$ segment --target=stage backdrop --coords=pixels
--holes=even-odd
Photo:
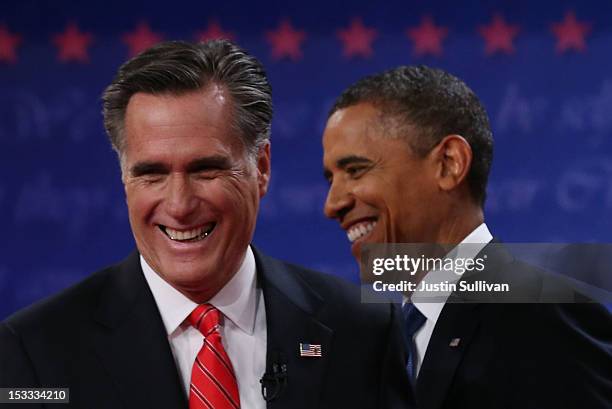
[[[493,233],[505,241],[611,242],[612,163],[612,2],[558,1],[456,1],[346,2],[316,1],[305,2],[109,1],[105,2],[5,1],[0,8],[0,211],[3,217],[3,237],[0,241],[0,319],[35,300],[64,288],[103,266],[118,261],[133,248],[118,165],[103,131],[100,96],[121,63],[141,50],[163,39],[195,40],[222,37],[232,38],[263,61],[273,86],[275,109],[272,133],[273,171],[271,191],[263,201],[254,243],[271,255],[355,280],[358,271],[350,255],[348,241],[335,222],[324,219],[322,209],[327,187],[321,168],[321,134],[331,102],[346,86],[363,76],[403,64],[425,64],[444,68],[465,80],[481,98],[491,117],[495,138],[495,155],[485,217]]]

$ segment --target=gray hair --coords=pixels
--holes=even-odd
[[[230,93],[234,107],[234,128],[240,135],[249,155],[253,158],[259,149],[269,140],[273,109],[272,105],[271,88],[262,65],[258,60],[229,40],[215,40],[196,44],[179,41],[164,42],[150,48],[123,64],[111,84],[107,87],[102,96],[104,124],[113,148],[117,153],[123,165],[126,142],[124,132],[124,122],[127,106],[131,97],[137,93],[180,95],[201,89],[211,84],[217,84],[225,88]]]

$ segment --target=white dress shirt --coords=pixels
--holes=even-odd
[[[266,403],[261,394],[261,387],[259,381],[265,372],[267,332],[265,309],[262,290],[257,287],[255,258],[249,246],[240,268],[228,283],[208,302],[217,308],[224,317],[220,331],[223,345],[230,359],[237,378],[241,407],[247,409],[265,409]],[[197,305],[156,274],[141,255],[140,260],[144,275],[154,297],[167,333],[172,352],[187,396],[189,395],[192,368],[197,354],[203,345],[203,335],[188,323],[187,318]]]
[[[414,340],[416,347],[416,356],[413,362],[416,362],[416,372],[418,376],[427,348],[429,342],[440,314],[451,292],[436,292],[435,295],[438,302],[427,301],[426,298],[433,296],[429,293],[420,291],[420,284],[416,291],[412,294],[411,299],[414,305],[426,318],[426,320],[422,327],[415,333]],[[485,223],[482,223],[463,240],[460,244],[474,244],[469,246],[460,246],[451,251],[447,257],[469,259],[473,259],[493,238]],[[430,271],[423,277],[422,282],[440,283],[446,280],[450,283],[456,283],[462,276],[451,271],[446,272],[434,271]],[[452,254],[454,250],[457,254]]]

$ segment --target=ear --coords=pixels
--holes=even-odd
[[[257,163],[257,175],[259,190],[259,194],[260,198],[264,196],[267,192],[270,178],[271,174],[271,155],[270,142],[266,142],[265,145],[260,148],[258,152]]]
[[[445,191],[450,191],[456,188],[465,180],[471,166],[472,158],[472,150],[468,142],[460,135],[455,134],[444,137],[434,149],[434,153],[439,164],[438,171],[438,183],[440,188]]]

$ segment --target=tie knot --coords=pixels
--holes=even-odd
[[[415,307],[413,303],[407,301],[402,307],[407,334],[411,340],[414,335],[422,326],[426,322],[426,317]]]
[[[217,329],[220,321],[220,313],[215,307],[209,304],[201,304],[195,308],[188,318],[191,325],[197,329],[206,337],[213,331]]]

